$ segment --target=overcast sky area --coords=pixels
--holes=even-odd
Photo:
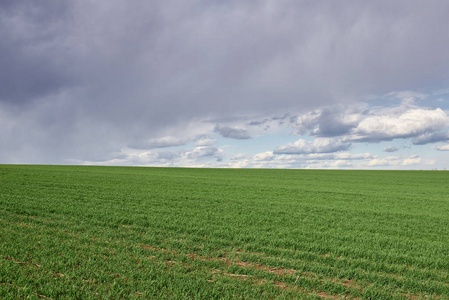
[[[349,1],[278,1],[185,1],[101,0],[83,1],[25,0],[1,0],[0,5],[0,164],[69,164],[190,167],[378,169],[449,169],[449,1]]]

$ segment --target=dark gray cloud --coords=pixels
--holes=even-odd
[[[285,120],[291,116],[287,113],[282,116],[275,116],[270,118],[266,118],[259,120],[253,120],[247,123],[247,125],[252,126],[261,126],[263,125],[268,126],[267,123],[269,123],[273,121],[275,121],[280,125],[282,125],[284,121]]]
[[[349,133],[350,131],[354,126],[353,124],[348,124],[342,123],[337,121],[336,119],[334,124],[331,120],[327,120],[325,121],[320,123],[320,126],[317,131],[312,134],[316,136],[327,137],[333,137],[345,135]]]
[[[53,94],[64,88],[68,88],[75,84],[74,77],[70,52],[66,43],[67,33],[70,29],[71,25],[67,2],[41,1],[2,1],[0,5],[0,62],[1,69],[0,74],[0,101],[18,105],[32,101],[49,94]]]
[[[153,147],[144,143],[166,136],[181,138],[197,136],[198,132],[191,133],[189,123],[213,119],[230,119],[236,116],[255,115],[268,117],[288,112],[301,113],[338,103],[349,104],[368,94],[381,94],[398,90],[415,90],[424,87],[436,90],[449,87],[449,32],[446,27],[449,4],[445,1],[386,1],[364,2],[349,0],[343,2],[297,1],[274,2],[270,1],[124,1],[60,1],[6,0],[0,2],[0,117],[1,162],[35,162],[68,163],[71,159],[84,160],[102,157],[113,157],[121,148],[136,145]],[[336,136],[347,131],[349,124],[342,123],[334,127],[322,120],[316,136]],[[245,137],[244,131],[234,136]]]
[[[179,155],[179,154],[168,151],[161,151],[157,153],[157,159],[172,160],[180,156]]]
[[[449,134],[448,130],[443,132],[428,132],[421,135],[417,137],[412,139],[412,143],[415,145],[422,145],[426,144],[439,142],[444,141],[449,141]]]
[[[349,134],[351,130],[357,126],[357,122],[352,120],[345,120],[343,112],[341,107],[331,109],[329,108],[324,108],[320,113],[316,121],[318,126],[312,133],[312,135],[322,137],[334,137]]]
[[[192,138],[182,139],[183,138],[178,138],[171,136],[164,136],[166,137],[158,138],[154,138],[144,141],[139,142],[141,143],[136,144],[132,144],[128,145],[132,148],[137,149],[146,149],[161,148],[174,147],[184,145],[192,141]]]
[[[386,147],[382,150],[385,152],[389,152],[389,153],[398,151],[397,147],[391,146],[387,146],[389,147]]]
[[[214,130],[214,131],[218,133],[222,136],[227,138],[238,139],[251,139],[251,137],[247,130],[238,128],[233,128],[225,126],[219,126],[217,125]]]
[[[259,120],[251,121],[248,123],[247,124],[247,125],[252,126],[259,126],[264,125],[269,122],[270,122],[270,119],[262,119],[264,120]]]
[[[359,116],[363,115],[364,113],[360,108],[353,111],[347,107],[343,107],[342,105],[335,105],[330,107],[324,107],[320,109],[314,110],[302,115],[294,116],[290,118],[290,122],[298,134],[308,133],[313,136],[324,137],[334,137],[346,135],[350,133],[352,129],[356,127],[360,120]]]

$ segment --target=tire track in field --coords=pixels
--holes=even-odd
[[[232,267],[238,267],[246,270],[259,271],[276,275],[280,278],[296,278],[293,285],[285,282],[267,279],[256,275],[238,274],[228,272],[224,270],[214,269],[210,269],[211,275],[220,275],[240,280],[249,280],[255,284],[268,284],[276,287],[282,290],[287,290],[310,294],[314,294],[322,298],[331,299],[337,299],[343,296],[346,299],[361,299],[355,296],[338,294],[331,294],[321,290],[316,290],[312,288],[301,287],[296,285],[299,279],[310,281],[321,284],[331,282],[335,284],[344,286],[347,292],[352,293],[363,293],[364,288],[369,285],[362,286],[353,280],[344,280],[336,278],[321,279],[317,274],[309,272],[302,272],[297,270],[271,267],[253,262],[246,262],[239,260],[233,260],[226,257],[215,258],[202,256],[194,253],[187,254],[167,249],[154,247],[149,245],[141,245],[141,248],[155,252],[160,252],[187,257],[193,261],[218,262],[228,267],[226,270]],[[191,265],[178,261],[169,259],[166,265],[171,266],[180,263],[191,267]],[[238,256],[246,253],[238,251],[234,253]],[[150,259],[156,259],[156,256],[152,255]]]
[[[311,288],[307,289],[280,281],[269,281],[264,278],[260,278],[256,275],[237,274],[231,273],[221,270],[211,270],[212,274],[221,274],[225,276],[242,280],[250,280],[257,284],[271,284],[281,289],[294,290],[301,292],[313,293],[322,298],[333,299],[337,299],[342,296],[346,299],[359,299],[358,297],[349,295],[347,293],[358,295],[363,294],[376,284],[366,282],[362,283],[358,282],[353,279],[346,279],[330,277],[324,277],[312,272],[305,272],[292,269],[278,268],[252,262],[247,262],[239,260],[234,260],[227,257],[213,258],[191,253],[187,254],[180,252],[146,245],[142,245],[142,248],[156,252],[166,252],[175,255],[186,256],[192,260],[220,262],[228,266],[238,267],[248,270],[256,270],[277,275],[281,278],[297,276],[294,285],[300,279],[307,280],[325,285],[331,282],[337,285],[345,286],[346,294],[330,294],[323,291],[317,291]],[[443,296],[435,294],[431,295],[420,293],[415,294],[400,292],[397,288],[396,290],[385,291],[385,295],[389,297],[396,295],[402,298],[413,299],[418,299],[423,297],[433,299],[439,299]],[[242,251],[225,252],[225,255],[231,256],[236,255],[237,257],[250,254],[263,258],[267,257],[261,253],[246,253]],[[385,274],[380,273],[376,275],[381,279],[385,277],[393,278],[402,277],[396,274],[385,273]],[[324,259],[329,259],[329,255],[319,255]],[[366,270],[357,268],[358,272],[367,273]],[[173,265],[177,262],[172,260],[169,262]],[[334,259],[342,259],[344,258],[338,257]]]

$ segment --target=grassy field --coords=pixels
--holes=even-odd
[[[0,165],[0,299],[32,298],[73,299],[229,298],[372,299],[449,299],[449,172],[425,171],[354,171],[189,169],[61,166],[22,166]]]

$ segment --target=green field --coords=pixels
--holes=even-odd
[[[0,165],[0,299],[32,298],[75,299],[232,298],[363,299],[449,299],[449,172],[425,171],[246,170],[59,166],[26,166]]]

